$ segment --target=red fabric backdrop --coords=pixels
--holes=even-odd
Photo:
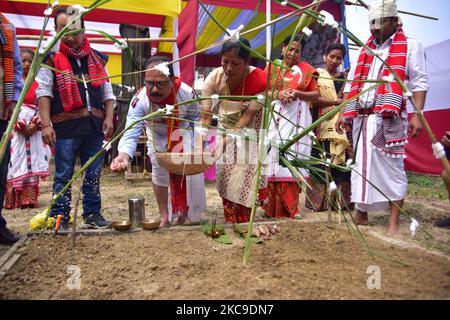
[[[407,153],[407,158],[405,161],[405,169],[408,171],[432,174],[439,174],[442,172],[443,168],[441,161],[436,159],[433,154],[431,146],[431,142],[424,129],[418,138],[410,139],[406,149]],[[445,110],[440,110],[425,112],[425,116],[438,140],[441,140],[446,131],[450,131],[450,109],[443,109]]]

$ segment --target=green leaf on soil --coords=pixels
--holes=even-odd
[[[216,241],[223,244],[232,244],[232,240],[230,238],[227,234],[223,234],[219,237],[214,239]]]

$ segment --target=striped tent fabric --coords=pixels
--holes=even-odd
[[[252,0],[244,1],[222,1],[207,0],[202,1],[209,12],[225,27],[229,29],[235,29],[242,24],[245,28],[243,31],[252,29],[266,22],[265,1],[259,6],[259,1]],[[197,51],[203,49],[218,41],[222,40],[226,33],[220,29],[203,8],[199,6],[197,19],[198,23],[196,32],[197,37],[196,46]],[[273,37],[273,48],[278,47],[287,36],[291,34],[298,21],[298,16],[294,16],[283,20],[276,24],[272,29]],[[265,54],[266,46],[266,30],[262,29],[253,32],[244,36],[250,41],[251,47],[261,54]],[[341,21],[340,4],[334,1],[326,1],[319,9],[329,11],[335,17],[336,21]],[[272,20],[292,11],[292,8],[287,8],[279,5],[272,1]],[[164,37],[173,37],[173,18],[167,18],[164,24]],[[169,43],[160,43],[159,50],[161,52],[171,53],[173,46]],[[219,53],[221,47],[216,47],[206,51],[206,55],[215,55]],[[292,2],[302,6],[308,5],[312,1],[302,0],[297,0]]]
[[[178,30],[184,26],[177,23],[177,19],[187,4],[195,0],[135,0],[131,1],[113,0],[100,8],[94,10],[85,16],[86,34],[88,38],[101,37],[92,30],[102,30],[116,37],[120,36],[119,28],[120,24],[131,24],[149,27],[151,37],[177,38]],[[255,0],[202,0],[209,11],[227,28],[234,29],[242,24],[248,30],[266,22],[265,1]],[[48,0],[10,0],[0,2],[0,9],[16,26],[18,35],[39,35],[44,19],[44,11],[47,6]],[[195,45],[188,45],[198,50],[203,49],[222,39],[225,34],[199,5],[197,15],[193,14],[185,23],[193,29],[187,31],[195,34]],[[109,74],[120,74],[122,69],[121,52],[111,44],[92,44],[94,48],[109,55],[110,59],[107,66]],[[273,48],[279,47],[286,36],[291,34],[298,20],[298,16],[288,18],[278,23],[272,28],[273,36]],[[266,31],[262,29],[246,35],[254,49],[264,55],[265,51]],[[337,21],[341,21],[341,4],[334,0],[328,0],[320,6],[320,10],[325,10],[333,14]],[[173,43],[167,42],[161,42],[158,44],[152,43],[153,52],[172,55],[173,51]],[[272,19],[291,12],[292,8],[280,6],[277,1],[272,1]],[[204,65],[209,57],[217,57],[220,48],[216,47],[206,51],[196,61],[197,66]],[[87,8],[94,0],[59,0],[60,5],[81,4]],[[22,47],[36,48],[37,41],[27,40],[20,40],[18,44]],[[311,0],[292,0],[290,1],[302,6],[310,4]],[[54,23],[52,19],[46,29],[47,36],[54,28]],[[120,83],[121,77],[111,79],[113,82]],[[190,19],[196,19],[198,23],[192,24]],[[173,32],[174,24],[177,30]]]

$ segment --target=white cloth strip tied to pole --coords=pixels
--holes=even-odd
[[[214,107],[218,105],[219,103],[220,98],[218,94],[213,94],[215,95],[210,96],[212,102],[212,106]]]
[[[298,67],[300,66],[295,65],[291,68],[291,72],[293,76],[301,75],[302,73],[300,68]]]
[[[333,28],[338,28],[339,24],[335,20],[332,14],[324,10],[321,10],[318,14],[323,16],[323,21],[319,21],[319,23],[323,26],[329,25],[330,26]]]
[[[41,45],[38,51],[39,54],[44,54],[47,48],[54,40],[56,36],[56,34],[53,30],[50,37],[49,37],[44,41],[42,41]],[[57,41],[50,51],[53,52],[58,52],[59,50],[59,41]]]
[[[348,159],[346,163],[346,169],[351,170],[356,167],[356,163],[353,163],[352,165],[353,159]]]
[[[128,44],[127,41],[120,39],[119,38],[118,42],[116,42],[115,41],[114,46],[117,48],[121,50],[123,50],[127,48],[128,48]]]
[[[446,155],[445,153],[445,149],[443,145],[439,142],[435,142],[437,143],[432,144],[433,153],[436,158],[436,159],[440,159]]]
[[[309,27],[305,27],[304,29],[303,27],[302,33],[306,34],[304,35],[308,37],[312,35],[313,33],[313,32]]]
[[[311,140],[312,145],[316,145],[316,139],[317,139],[313,131],[310,131],[308,134]]]
[[[51,16],[53,12],[53,8],[51,7],[49,7],[44,10],[44,15],[48,17],[49,17]]]
[[[412,219],[410,226],[410,230],[413,237],[414,237],[417,231],[417,230],[419,227],[420,226],[417,220],[413,218]]]
[[[173,105],[166,105],[166,115],[169,115],[173,113],[174,107]]]
[[[233,42],[239,42],[240,32],[241,31],[244,29],[244,25],[241,24],[237,29],[226,29],[228,34],[230,35],[224,35],[224,40],[229,40]]]
[[[302,72],[298,65],[294,65],[291,69],[291,72],[293,76],[295,76],[299,75],[297,82],[297,84],[300,84],[301,80],[302,82],[303,76]]]
[[[330,195],[335,191],[337,190],[337,186],[335,182],[333,181],[331,181],[329,185],[329,193]]]
[[[258,95],[257,98],[257,100],[259,103],[264,105],[265,103],[265,96],[263,95]]]
[[[393,74],[391,72],[388,76],[384,76],[382,77],[382,81],[385,81],[385,86],[386,90],[390,93],[392,93],[392,90],[391,83],[395,82],[395,78]]]

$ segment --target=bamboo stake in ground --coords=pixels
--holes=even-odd
[[[84,178],[80,180],[82,181],[77,193],[76,198],[74,210],[72,225],[71,245],[72,250],[74,248],[75,248],[76,233],[77,217],[78,210],[80,198],[81,198],[82,188],[84,182]]]
[[[326,189],[324,192],[324,197],[326,197],[326,201],[328,202],[328,218],[327,222],[330,226],[332,223],[332,212],[331,214],[332,208],[331,209],[332,203],[332,198],[334,191],[330,192],[330,180],[331,170],[329,166],[327,166],[329,164],[325,164],[327,167],[326,184]]]

